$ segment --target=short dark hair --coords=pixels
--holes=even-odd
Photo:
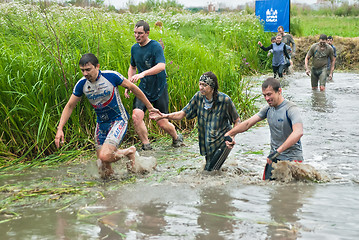
[[[327,40],[327,35],[323,34],[321,34],[319,38],[321,40]]]
[[[263,82],[262,86],[262,90],[263,90],[269,87],[270,85],[276,93],[277,92],[279,91],[279,88],[281,88],[280,81],[272,77],[269,78],[268,78]]]
[[[333,40],[333,37],[332,36],[328,36],[327,38],[328,40],[331,39]]]
[[[141,27],[142,26],[145,32],[146,32],[150,31],[150,27],[148,23],[146,21],[142,20],[138,21],[135,25],[135,28]]]
[[[96,67],[99,63],[98,58],[93,54],[91,53],[87,53],[83,55],[82,56],[79,62],[79,65],[82,66],[87,65],[85,64],[90,63]]]
[[[276,37],[274,35],[272,38],[271,36],[271,41],[277,40],[276,39]]]

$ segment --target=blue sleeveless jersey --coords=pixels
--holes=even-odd
[[[92,83],[84,77],[79,80],[76,84],[74,88],[73,93],[75,96],[80,97],[85,94],[91,104],[94,108],[97,116],[97,123],[110,122],[116,120],[123,120],[128,121],[129,115],[122,103],[119,92],[118,86],[122,84],[124,78],[119,72],[104,70],[106,71],[99,71],[99,75],[96,82]]]

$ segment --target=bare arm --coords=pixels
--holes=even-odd
[[[138,74],[135,74],[130,77],[130,74],[129,76],[129,80],[132,82],[136,82],[140,79],[145,77],[146,76],[156,75],[157,74],[165,70],[165,63],[159,63],[157,64],[151,68],[142,72]]]
[[[60,147],[60,143],[62,144],[64,141],[64,137],[63,128],[65,124],[66,124],[72,113],[77,104],[81,99],[81,97],[78,97],[72,94],[70,98],[62,112],[59,124],[57,128],[57,132],[55,138],[55,144],[58,149]]]
[[[331,59],[331,65],[329,77],[331,80],[333,76],[333,73],[335,66],[336,57],[332,56]]]
[[[130,65],[128,71],[128,79],[129,79],[133,78],[131,77],[135,75],[137,71],[137,67],[135,66]]]
[[[229,148],[234,148],[232,147],[236,144],[235,143],[234,137],[230,137],[232,138],[232,141],[231,142],[227,141],[225,142],[226,144]],[[237,118],[234,123],[233,128],[236,128],[241,122],[240,123],[240,118]],[[229,136],[228,132],[227,134],[226,132],[225,136]]]
[[[250,118],[240,123],[235,124],[234,128],[227,132],[225,135],[228,135],[232,137],[233,139],[236,134],[241,133],[246,131],[253,126],[253,125],[262,120],[258,115],[255,115]]]
[[[128,90],[134,93],[135,96],[144,103],[146,107],[150,112],[154,110],[154,108],[145,95],[135,84],[126,79],[124,79],[121,85],[122,86]]]
[[[305,67],[306,73],[309,77],[310,75],[310,71],[308,67],[308,63],[309,63],[310,56],[307,54],[305,58]]]
[[[186,115],[186,113],[185,112],[181,110],[181,111],[171,113],[167,114],[152,114],[151,113],[150,118],[157,121],[162,119],[175,120],[179,120],[183,119]]]
[[[278,153],[280,153],[284,151],[298,142],[303,135],[303,124],[301,123],[297,123],[292,126],[293,130],[293,131],[286,140],[277,150]]]

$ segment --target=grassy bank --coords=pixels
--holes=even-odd
[[[53,141],[56,131],[56,127],[63,108],[70,96],[73,86],[81,76],[78,66],[78,60],[83,53],[92,52],[99,57],[101,68],[115,70],[126,76],[130,58],[130,49],[134,42],[133,31],[134,23],[141,19],[148,21],[152,27],[151,38],[157,40],[161,38],[164,42],[170,97],[170,111],[181,110],[198,89],[198,78],[205,71],[213,71],[219,78],[220,90],[230,95],[233,99],[242,117],[246,117],[253,113],[255,96],[250,93],[251,83],[243,79],[244,75],[253,73],[269,65],[264,52],[258,52],[256,41],[269,42],[268,37],[254,16],[235,14],[193,14],[182,12],[159,11],[155,13],[137,14],[107,12],[102,9],[52,6],[44,8],[38,6],[9,3],[0,5],[1,14],[0,55],[0,80],[2,87],[0,94],[1,139],[0,144],[0,165],[5,166],[20,162],[49,161],[55,162],[72,158],[81,150],[91,149],[93,145],[93,135],[95,120],[94,113],[86,99],[80,102],[66,126],[66,144],[60,151],[56,150]],[[180,131],[193,128],[195,122],[182,121],[176,124]],[[150,136],[157,136],[162,134],[155,124],[149,122]],[[132,124],[125,140],[129,143],[136,142]],[[163,21],[164,25],[162,33],[153,27],[157,20]],[[132,99],[123,99],[125,107],[130,110],[132,105]]]
[[[298,37],[305,36],[313,36],[321,34],[344,37],[359,37],[359,16],[341,16],[309,15],[300,15],[292,17],[291,21],[300,26],[296,27],[301,29],[294,34]]]

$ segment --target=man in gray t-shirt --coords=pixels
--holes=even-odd
[[[303,124],[298,107],[293,103],[285,99],[282,95],[282,91],[279,80],[272,78],[267,78],[262,85],[262,92],[264,97],[268,104],[268,106],[264,107],[255,115],[239,124],[225,134],[231,136],[233,140],[235,136],[238,133],[244,132],[261,120],[267,119],[269,125],[271,137],[271,148],[270,153],[267,158],[267,164],[266,168],[268,171],[263,177],[263,179],[271,179],[271,163],[280,160],[297,161],[302,162],[303,158],[301,142],[300,140],[303,134]],[[226,142],[228,147],[233,147],[234,142]]]

